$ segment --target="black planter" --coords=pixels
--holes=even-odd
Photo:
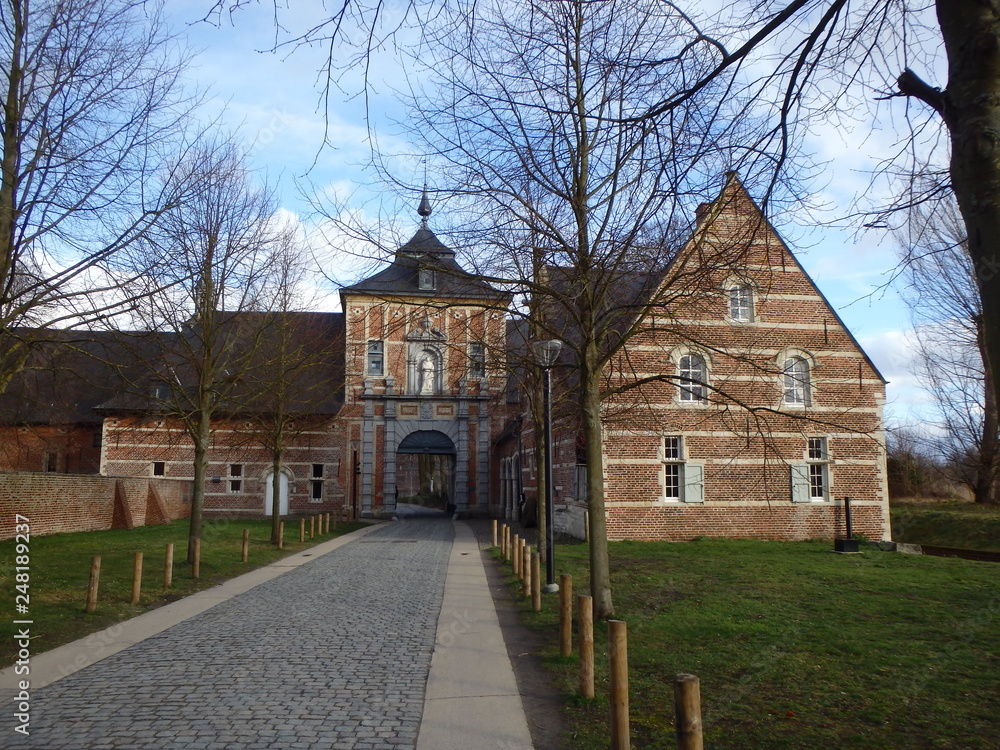
[[[859,552],[859,544],[858,540],[852,539],[835,539],[835,551],[841,553],[855,553]]]

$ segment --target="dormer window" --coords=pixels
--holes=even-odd
[[[436,289],[436,275],[434,270],[429,268],[420,268],[418,272],[418,286],[419,290],[432,291]]]

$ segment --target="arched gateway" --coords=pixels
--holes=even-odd
[[[426,510],[453,512],[455,508],[454,475],[456,448],[452,440],[442,432],[435,430],[417,430],[406,436],[397,446],[395,495],[397,513],[414,513]]]

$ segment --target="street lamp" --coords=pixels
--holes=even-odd
[[[543,372],[543,411],[545,463],[544,467],[545,487],[544,508],[546,523],[546,584],[543,588],[544,593],[556,593],[560,588],[555,582],[553,511],[553,471],[551,399],[551,369],[555,364],[563,344],[557,340],[533,341],[532,347],[536,362]]]

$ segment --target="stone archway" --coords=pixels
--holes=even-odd
[[[406,436],[399,444],[396,451],[395,492],[397,513],[411,515],[425,512],[452,513],[455,509],[455,475],[456,449],[452,439],[438,430],[417,430]]]

